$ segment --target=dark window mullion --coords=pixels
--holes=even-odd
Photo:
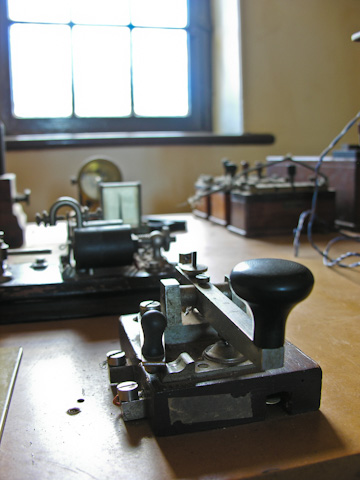
[[[131,84],[130,88],[131,102],[131,117],[133,118],[135,117],[134,106],[134,92],[133,71],[133,46],[132,33],[135,27],[130,23],[129,27],[130,33],[130,80]]]
[[[75,114],[75,93],[74,74],[74,56],[73,51],[74,53],[73,44],[73,31],[74,23],[70,22],[69,25],[71,29],[71,62],[72,82],[72,118],[77,118]]]

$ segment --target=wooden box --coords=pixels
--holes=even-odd
[[[201,198],[196,203],[196,205],[193,209],[193,213],[197,216],[207,219],[215,223],[226,226],[230,223],[230,196],[229,192],[213,192],[208,195]],[[199,187],[195,186],[195,192],[198,194],[209,190]]]
[[[310,209],[312,197],[312,192],[297,192],[258,194],[252,194],[233,191],[230,196],[230,225],[228,225],[228,229],[240,234],[251,237],[284,234],[292,234],[298,223],[300,214],[305,211]],[[318,205],[317,212],[322,221],[315,224],[317,228],[331,229],[334,223],[335,201],[335,191],[320,191],[318,198]]]
[[[210,211],[209,220],[213,222],[221,225],[226,226],[230,223],[230,192],[216,192],[211,194],[210,199]]]
[[[16,193],[16,186],[15,184],[16,178],[14,173],[0,175],[0,230],[4,232],[4,239],[10,248],[18,248],[22,246],[24,242],[24,235],[27,217],[19,203],[15,203]]]
[[[210,215],[210,195],[207,195],[202,197],[196,202],[196,206],[193,209],[193,213],[197,216],[208,219]],[[208,188],[207,188],[200,186],[195,185],[195,193],[198,194],[204,194],[208,192]]]
[[[356,230],[360,230],[360,148],[356,147],[344,146],[342,150],[334,151],[331,157],[326,157],[323,162],[320,171],[328,177],[329,183],[329,187],[335,189],[336,193],[335,220],[335,224],[343,228],[350,228]],[[286,176],[288,162],[283,162],[268,168],[268,175],[277,174],[280,176]],[[318,157],[296,156],[292,158],[314,167],[318,164]],[[296,181],[300,181],[309,178],[311,172],[307,169],[300,166],[297,169]],[[266,159],[271,162],[280,160],[284,157],[270,156]]]

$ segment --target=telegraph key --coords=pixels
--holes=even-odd
[[[322,372],[320,366],[285,339],[285,323],[291,309],[310,294],[314,281],[312,273],[305,266],[291,261],[267,258],[244,261],[235,266],[226,282],[218,285],[212,284],[203,265],[197,265],[195,253],[180,257],[176,278],[160,279],[160,302],[151,300],[140,303],[140,313],[121,316],[119,322],[120,350],[107,353],[110,381],[117,393],[114,401],[120,405],[124,421],[148,418],[155,435],[168,435],[210,429],[263,420],[275,409],[279,413],[296,414],[317,410],[320,405]]]

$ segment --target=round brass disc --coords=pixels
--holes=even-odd
[[[98,184],[101,182],[122,182],[122,175],[120,170],[114,162],[109,159],[103,158],[93,158],[86,161],[79,171],[77,183],[78,183],[80,191],[80,195],[86,196],[89,200],[98,201],[99,199],[99,191]]]

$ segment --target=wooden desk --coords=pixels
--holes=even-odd
[[[294,309],[287,323],[287,338],[320,364],[323,370],[322,408],[318,412],[219,430],[171,437],[155,438],[145,420],[125,425],[120,418],[118,407],[114,406],[104,363],[107,351],[118,347],[117,316],[28,324],[4,325],[0,327],[0,347],[23,347],[24,352],[0,448],[0,478],[15,480],[34,479],[136,479],[157,480],[174,478],[223,479],[255,478],[278,479],[348,479],[359,478],[360,466],[360,337],[359,326],[360,270],[327,269],[321,259],[303,238],[298,261],[309,267],[315,276],[315,287],[310,297]],[[197,250],[199,262],[208,264],[213,281],[221,281],[237,261],[257,257],[280,257],[294,260],[290,238],[245,239],[205,220],[188,216],[188,234],[179,234],[177,241],[171,248],[174,259],[179,251]],[[82,409],[78,415],[70,416],[65,412],[74,406]],[[342,251],[358,247],[344,245]]]

